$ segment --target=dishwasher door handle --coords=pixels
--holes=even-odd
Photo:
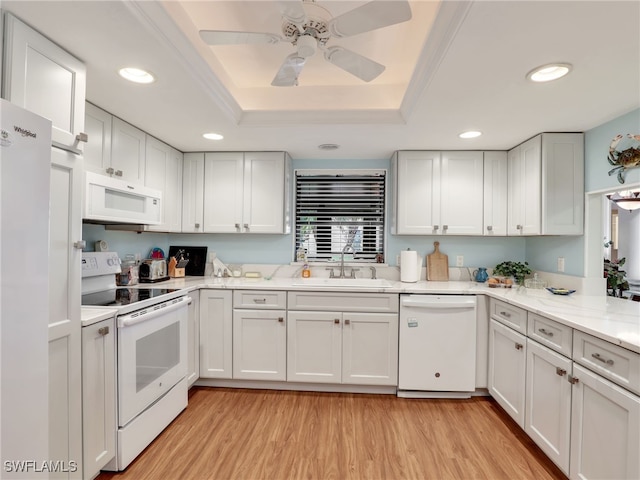
[[[404,298],[400,301],[402,306],[417,308],[432,309],[446,309],[473,308],[476,306],[475,297],[467,300],[456,300],[455,302],[439,301],[434,301],[432,300],[426,301],[422,299],[408,298]]]

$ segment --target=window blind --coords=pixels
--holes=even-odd
[[[315,172],[311,174],[297,171],[296,176],[295,220],[296,250],[303,247],[309,261],[337,261],[344,250],[346,259],[365,262],[375,262],[379,255],[384,256],[385,198],[385,171],[373,173],[324,174]]]

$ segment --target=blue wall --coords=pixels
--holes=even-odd
[[[584,237],[532,237],[528,238],[496,237],[491,238],[452,236],[439,237],[417,236],[395,236],[387,232],[387,262],[393,265],[401,250],[412,248],[422,255],[433,252],[433,241],[438,240],[441,244],[441,251],[449,256],[450,265],[454,267],[457,255],[464,255],[464,265],[474,267],[481,266],[492,267],[504,260],[528,261],[534,270],[556,272],[558,257],[565,257],[565,274],[583,277]],[[93,250],[93,242],[103,239],[109,243],[110,249],[121,255],[140,253],[144,259],[153,247],[159,247],[167,252],[170,245],[207,246],[210,251],[215,251],[220,259],[227,263],[255,263],[279,264],[292,262],[293,253],[293,235],[178,234],[136,233],[106,230],[100,225],[84,225],[83,238],[87,241],[89,250]],[[616,179],[606,174],[610,167],[606,159],[609,143],[616,134],[640,133],[640,108],[585,133],[585,178],[586,192],[620,185]],[[293,160],[293,168],[336,169],[365,168],[390,170],[390,160]],[[627,184],[640,182],[640,168],[627,172]]]

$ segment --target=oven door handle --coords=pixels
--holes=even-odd
[[[156,318],[160,316],[180,308],[185,307],[193,300],[190,296],[185,296],[140,310],[129,314],[118,317],[118,328],[127,327]]]

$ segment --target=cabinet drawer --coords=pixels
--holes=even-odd
[[[255,308],[268,309],[286,309],[286,292],[282,291],[270,291],[234,290],[233,295],[233,308],[239,309],[246,308],[257,309]]]
[[[354,293],[324,292],[288,292],[288,299],[289,310],[339,311],[344,312],[356,311],[371,312],[399,312],[399,294],[371,294],[352,292]]]
[[[491,318],[492,318],[509,327],[525,335],[527,334],[527,311],[523,309],[510,305],[504,302],[491,299]]]
[[[609,379],[615,383],[633,392],[640,394],[640,355],[608,342],[579,331],[574,330],[573,339],[573,360],[578,363]]]
[[[540,343],[568,357],[572,356],[572,328],[569,327],[547,318],[528,312],[527,327],[527,333],[528,337],[534,339]]]

